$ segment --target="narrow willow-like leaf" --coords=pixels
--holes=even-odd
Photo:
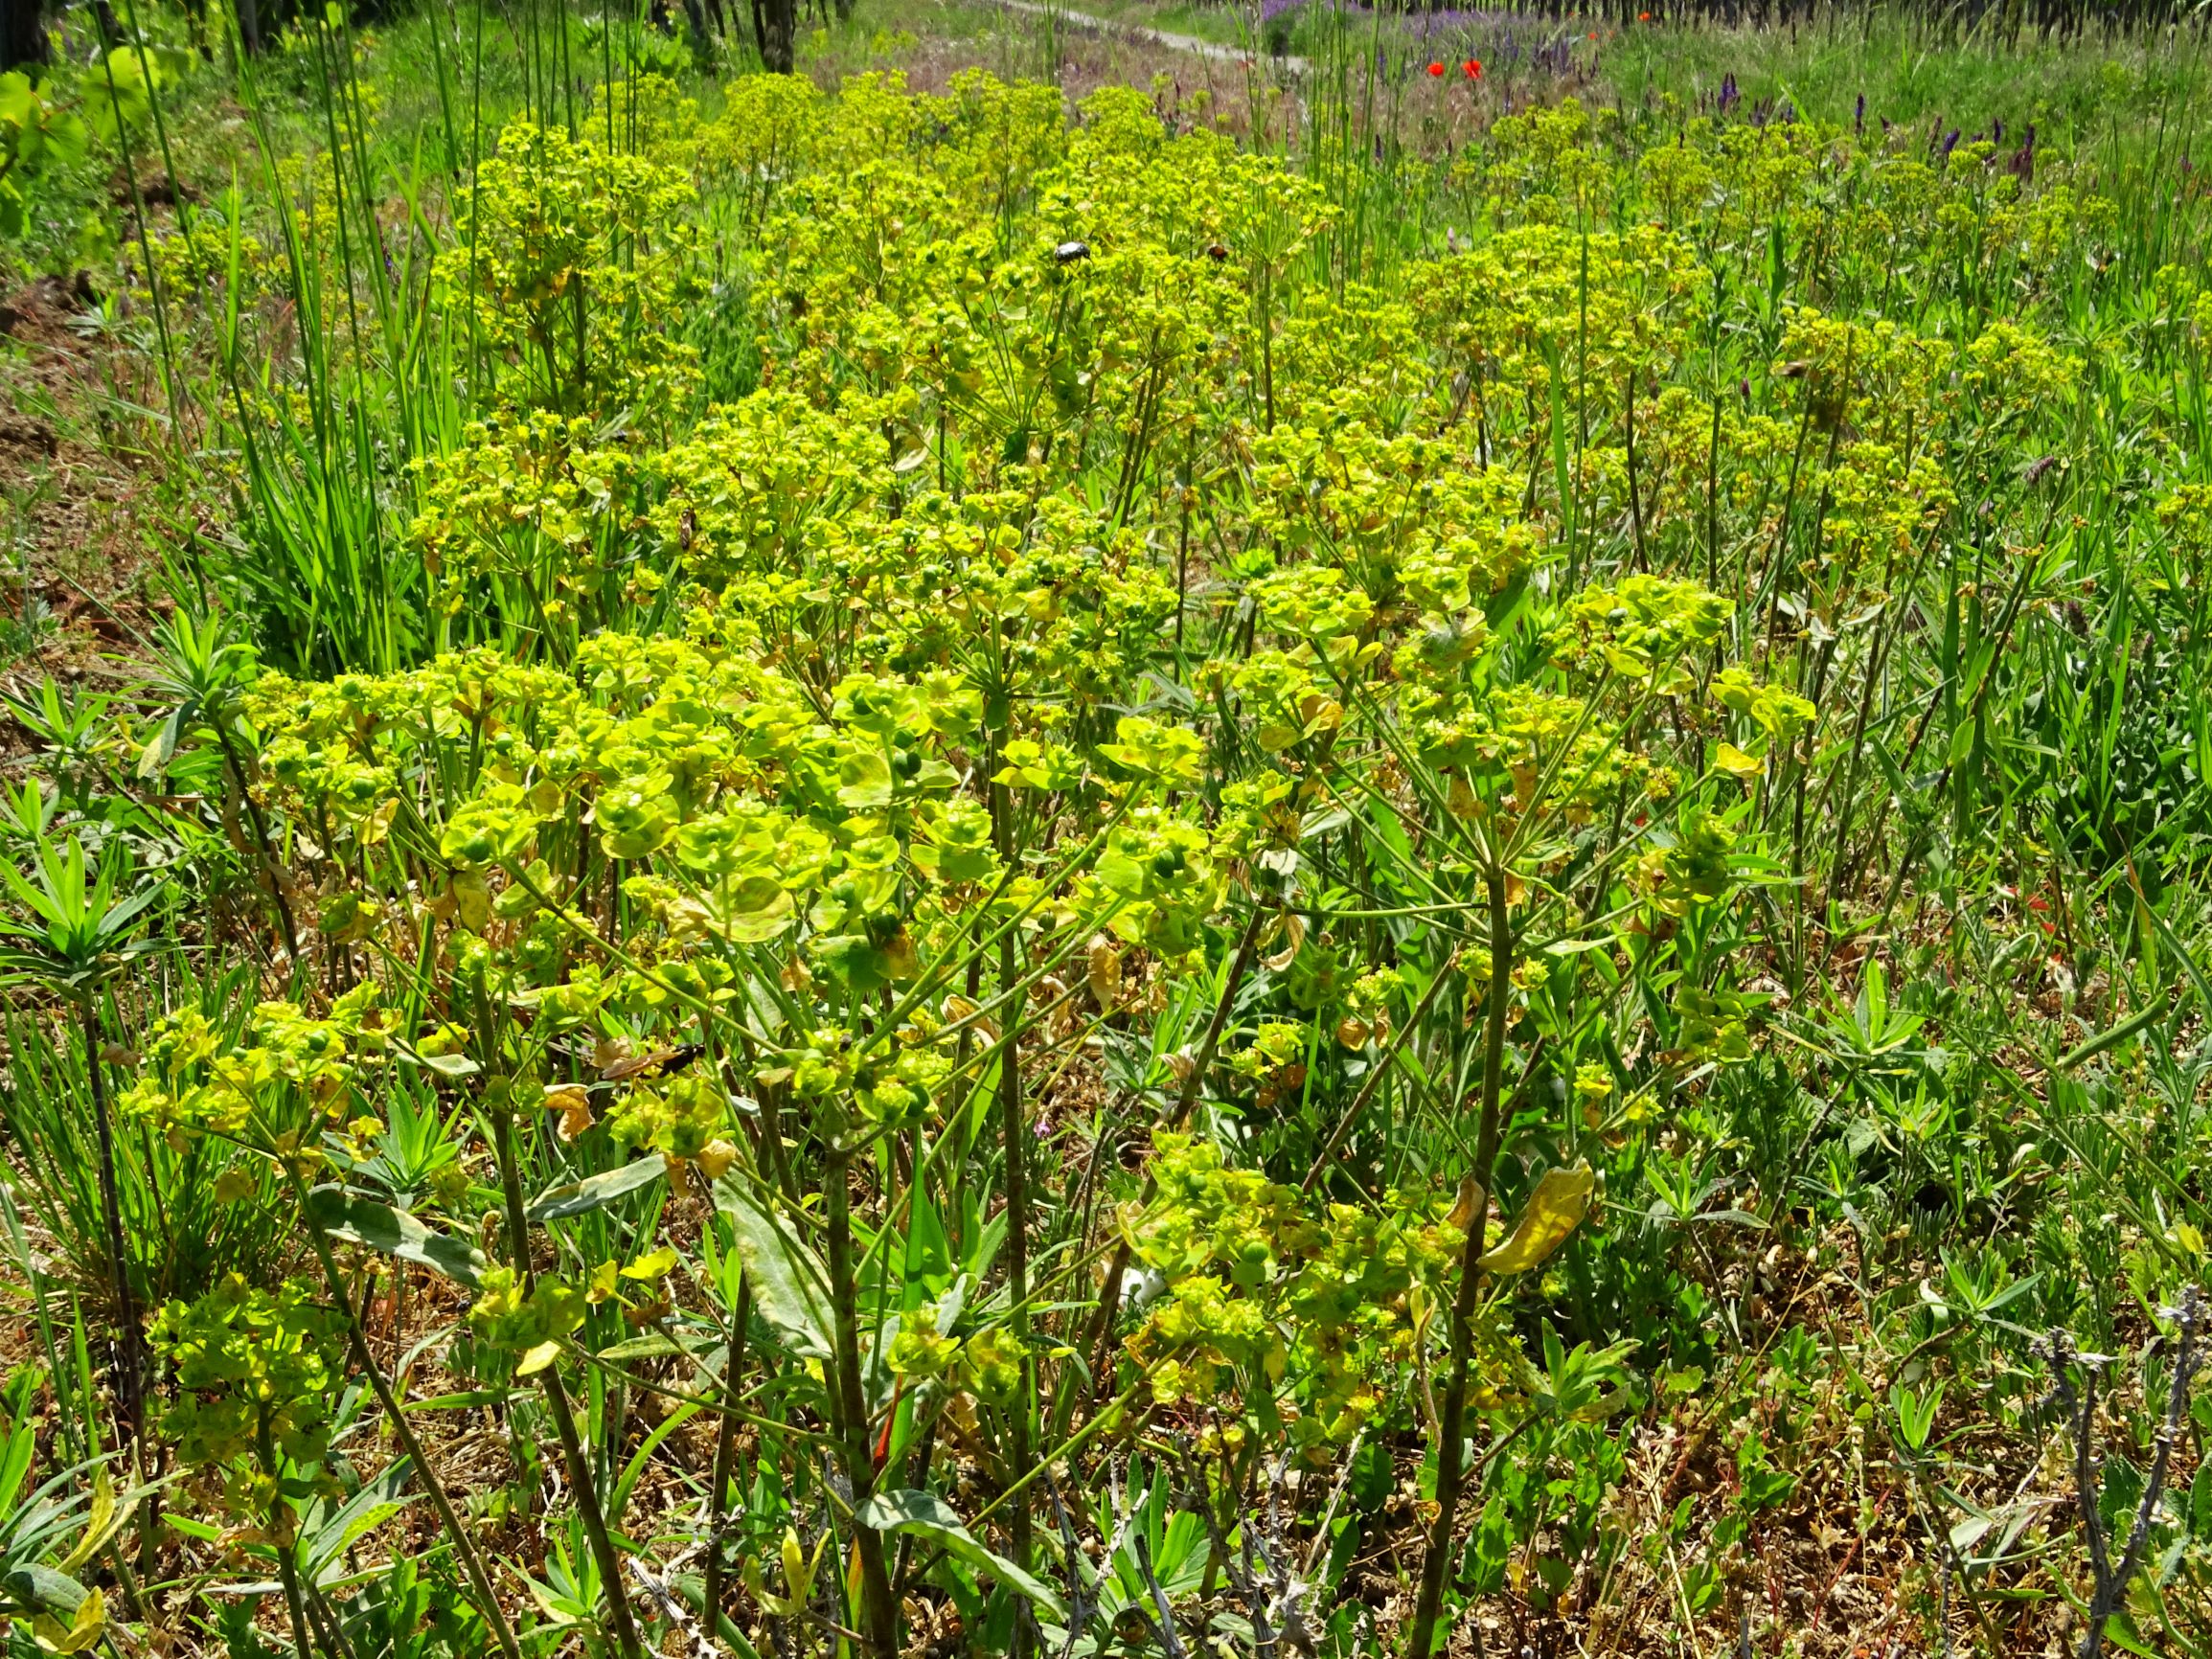
[[[936,1544],[970,1565],[989,1572],[1055,1619],[1063,1621],[1068,1617],[1064,1601],[1056,1591],[1020,1567],[977,1542],[955,1511],[932,1492],[914,1489],[899,1489],[876,1494],[856,1511],[860,1523],[879,1531],[913,1534]]]
[[[667,1162],[655,1153],[607,1171],[548,1189],[530,1204],[525,1216],[536,1223],[587,1214],[664,1178]]]
[[[828,1275],[819,1258],[764,1207],[762,1199],[726,1176],[714,1183],[715,1206],[730,1222],[757,1307],[787,1348],[806,1358],[830,1359],[832,1320],[824,1290]]]
[[[308,1201],[311,1219],[331,1236],[429,1268],[474,1289],[488,1264],[484,1254],[466,1240],[432,1229],[409,1212],[346,1192],[343,1188],[325,1184],[310,1191]]]

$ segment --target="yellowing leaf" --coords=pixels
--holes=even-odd
[[[1478,1260],[1479,1270],[1492,1275],[1525,1272],[1541,1263],[1566,1239],[1587,1212],[1595,1185],[1594,1171],[1585,1164],[1569,1169],[1549,1169],[1531,1195],[1509,1239]]]
[[[1446,1217],[1446,1225],[1464,1234],[1474,1221],[1476,1200],[1479,1188],[1471,1175],[1466,1175],[1460,1183],[1453,1207]]]
[[[1719,744],[1714,762],[1716,768],[1738,778],[1747,779],[1759,776],[1765,768],[1763,761],[1725,741]]]
[[[525,1353],[516,1368],[516,1375],[534,1375],[554,1362],[559,1352],[559,1341],[548,1340],[537,1344]]]
[[[593,1125],[595,1121],[586,1090],[572,1084],[548,1086],[544,1092],[545,1108],[560,1112],[560,1119],[557,1131],[563,1144],[571,1144]]]
[[[634,1261],[621,1269],[622,1276],[635,1281],[650,1282],[663,1277],[674,1267],[678,1260],[677,1252],[673,1247],[663,1246]]]
[[[804,1554],[796,1533],[787,1527],[780,1553],[784,1592],[781,1596],[765,1588],[757,1560],[748,1557],[741,1565],[741,1575],[750,1592],[764,1610],[778,1617],[793,1617],[805,1610],[811,1599],[813,1582],[830,1535],[827,1531],[818,1538],[810,1558]]]
[[[726,1139],[718,1138],[708,1142],[695,1160],[700,1171],[710,1182],[720,1178],[736,1160],[738,1155],[736,1147]]]
[[[162,728],[144,745],[140,757],[137,771],[140,780],[150,780],[158,776],[169,759],[170,745],[164,740],[168,734],[166,728]]]
[[[603,1304],[615,1293],[619,1264],[610,1259],[596,1264],[592,1269],[587,1283],[586,1301],[593,1306]]]
[[[88,1590],[77,1609],[71,1624],[65,1631],[57,1619],[44,1614],[34,1621],[34,1632],[39,1647],[55,1653],[73,1654],[84,1651],[96,1646],[106,1628],[103,1596],[99,1589]]]
[[[95,1467],[92,1500],[83,1531],[76,1543],[58,1564],[58,1571],[73,1576],[81,1565],[106,1545],[127,1517],[116,1505],[112,1484],[105,1465]]]
[[[214,1194],[218,1205],[234,1205],[244,1201],[253,1195],[257,1184],[249,1170],[238,1166],[234,1166],[222,1171],[214,1185]]]
[[[1111,1009],[1118,1001],[1121,993],[1123,975],[1121,955],[1107,936],[1102,933],[1093,936],[1087,946],[1086,966],[1089,988],[1093,998],[1101,1009]]]

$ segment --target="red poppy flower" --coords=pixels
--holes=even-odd
[[[1427,73],[1433,78],[1441,78],[1445,73],[1445,65],[1440,61],[1432,61],[1427,68]]]
[[[1463,72],[1470,80],[1479,80],[1482,74],[1482,63],[1476,58],[1468,58],[1463,65]]]
[[[1641,22],[1649,22],[1652,18],[1652,13],[1647,11],[1638,12],[1638,20]]]

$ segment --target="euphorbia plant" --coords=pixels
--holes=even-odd
[[[310,1314],[300,1287],[288,1284],[281,1318],[252,1300],[262,1293],[234,1283],[168,1319],[167,1342],[175,1350],[189,1325],[198,1352],[225,1321],[239,1329],[216,1346],[237,1349],[221,1365],[275,1363],[258,1345],[270,1329],[306,1357],[323,1353],[331,1340],[341,1337],[358,1373],[366,1378],[458,1555],[486,1622],[507,1659],[518,1659],[520,1650],[481,1555],[376,1356],[334,1251],[336,1242],[363,1243],[472,1284],[481,1278],[482,1257],[467,1243],[439,1232],[373,1193],[355,1193],[341,1181],[315,1183],[332,1166],[331,1149],[354,1143],[348,1164],[360,1164],[358,1142],[376,1123],[357,1115],[363,1058],[379,1063],[391,1053],[392,1020],[371,981],[337,1001],[326,1020],[308,1016],[294,1004],[264,1003],[237,1043],[226,1043],[196,1010],[180,1011],[148,1034],[146,1076],[118,1102],[128,1115],[174,1141],[194,1133],[217,1136],[274,1165],[285,1178],[331,1300],[323,1313]]]
[[[163,1310],[152,1332],[155,1348],[171,1365],[180,1398],[163,1415],[184,1466],[218,1477],[221,1505],[248,1526],[248,1534],[275,1556],[300,1659],[314,1652],[295,1549],[298,1489],[330,1479],[323,1467],[329,1445],[331,1403],[342,1344],[340,1316],[318,1305],[306,1285],[286,1283],[275,1294],[253,1288],[235,1274],[193,1304],[173,1303]]]
[[[491,161],[433,290],[488,349],[474,380],[497,398],[422,475],[415,534],[460,636],[502,642],[371,677],[225,680],[154,738],[234,743],[230,840],[300,912],[309,1001],[371,983],[391,1017],[360,1028],[489,1144],[497,1190],[437,1164],[447,1214],[487,1205],[498,1267],[446,1258],[474,1296],[456,1367],[572,1401],[566,1502],[599,1569],[566,1574],[559,1618],[650,1614],[656,1569],[621,1535],[632,1489],[611,1456],[647,1399],[717,1417],[703,1591],[721,1618],[732,1546],[758,1609],[885,1650],[956,1612],[971,1644],[1028,1642],[1017,1609],[1099,1587],[1056,1507],[1121,1437],[1174,1436],[1224,1573],[1257,1534],[1239,1526],[1273,1477],[1358,1462],[1362,1483],[1432,1453],[1435,1486],[1413,1637],[1434,1646],[1471,1487],[1513,1509],[1516,1463],[1592,1444],[1623,1375],[1620,1284],[1579,1284],[1630,1251],[1617,1232],[1577,1239],[1539,1300],[1521,1289],[1661,1136],[1682,1138],[1759,1060],[1761,992],[1740,959],[1760,920],[1728,903],[1776,833],[1871,857],[1892,807],[1852,808],[1880,746],[1903,777],[1981,663],[1962,733],[2007,680],[1985,643],[1928,678],[1860,640],[1910,641],[1921,565],[1948,557],[1954,474],[1995,491],[2069,361],[2009,322],[1959,340],[1850,314],[1863,261],[1815,243],[1834,315],[1784,305],[1811,178],[1887,190],[1810,131],[1692,128],[1631,177],[1618,126],[1568,105],[1516,115],[1453,170],[1498,191],[1473,247],[1425,218],[1370,264],[1357,205],[1212,133],[1174,133],[1140,94],[1106,92],[1069,128],[1057,92],[969,78],[928,99],[881,78],[838,95],[742,86],[714,123],[644,82],[606,92],[652,160],[519,127]],[[690,420],[702,373],[674,331],[700,270],[681,163],[696,139],[707,195],[741,171],[749,394]],[[363,1206],[423,1191],[349,1111],[287,1147],[320,1230],[432,1259],[456,1247]],[[1869,747],[1812,794],[1813,703],[1855,675]],[[1136,1610],[1172,1640],[1194,1589],[1166,1570]],[[1749,314],[1728,283],[1776,226]],[[1938,688],[1893,751],[1894,690]],[[1487,1416],[1503,1464],[1469,1465],[1463,1446]],[[1743,615],[1670,572],[1745,590]]]
[[[1481,648],[1482,619],[1439,615],[1425,637],[1448,633],[1469,643],[1448,651],[1402,650],[1395,711],[1379,714],[1380,733],[1403,777],[1430,850],[1423,875],[1442,912],[1455,912],[1480,932],[1470,985],[1480,996],[1475,1133],[1453,1217],[1465,1230],[1446,1336],[1446,1383],[1435,1424],[1435,1505],[1407,1651],[1428,1659],[1448,1585],[1464,1469],[1465,1418],[1475,1382],[1483,1282],[1507,1266],[1488,1252],[1487,1227],[1507,1125],[1509,1037],[1524,1027],[1524,1070],[1538,1042],[1575,1045],[1582,1033],[1544,1028],[1544,993],[1552,973],[1574,974],[1586,948],[1607,946],[1636,901],[1627,893],[1630,853],[1647,843],[1680,781],[1643,748],[1654,711],[1696,694],[1695,661],[1717,640],[1732,607],[1693,582],[1637,576],[1568,598],[1540,640],[1547,654],[1531,665],[1504,641]],[[1538,1189],[1529,1213],[1556,1245],[1589,1202],[1588,1177],[1554,1170],[1565,1185]]]

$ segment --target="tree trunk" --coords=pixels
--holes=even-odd
[[[696,56],[702,63],[710,62],[713,55],[714,38],[710,31],[706,11],[700,0],[683,0],[683,8],[690,35],[688,43]]]
[[[0,0],[0,72],[45,63],[47,57],[47,42],[43,26],[42,0]]]
[[[795,0],[754,0],[754,15],[757,42],[764,67],[772,73],[790,74],[794,68]]]

